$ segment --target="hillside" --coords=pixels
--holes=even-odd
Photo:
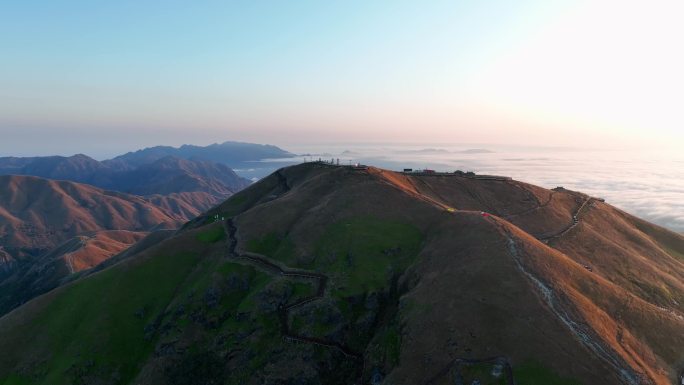
[[[65,180],[93,185],[101,188],[125,192],[138,195],[167,194],[189,192],[204,192],[212,195],[219,199],[223,199],[249,185],[250,181],[237,175],[233,170],[222,164],[208,161],[190,160],[168,155],[151,160],[147,163],[136,163],[135,166],[129,165],[122,166],[117,162],[100,162],[85,155],[80,154],[68,157],[56,156],[24,158],[5,157],[0,159],[0,175],[28,175],[57,180]]]
[[[233,170],[222,164],[197,160],[193,161],[171,156],[167,156],[150,163],[142,165],[131,171],[118,173],[114,186],[116,190],[123,191],[139,195],[166,194],[201,191],[215,196],[224,198],[248,186],[251,182],[238,176]]]
[[[160,227],[176,227],[192,217],[180,210],[175,212],[174,207],[184,207],[182,199],[175,198],[176,205],[166,203],[163,207],[141,197],[112,191],[108,191],[87,185],[65,181],[58,181],[26,176],[0,176],[0,221],[0,242],[7,252],[18,257],[40,254],[77,235],[87,232],[106,230],[122,230],[145,231]]]
[[[0,318],[0,384],[59,384],[82,383],[117,384],[454,384],[671,384],[680,381],[684,367],[684,237],[643,221],[587,195],[563,189],[549,190],[509,179],[458,175],[407,175],[374,168],[335,167],[312,163],[282,169],[244,190],[185,226],[184,231],[112,266],[47,293]]]
[[[19,260],[17,265],[8,270],[8,275],[0,281],[0,314],[4,314],[23,303],[56,287],[73,274],[93,268],[113,256],[122,252],[146,237],[148,233],[119,230],[102,230],[73,237],[52,249],[36,257],[29,257]]]
[[[29,175],[58,180],[66,180],[97,185],[107,185],[112,183],[112,174],[114,173],[101,163],[94,159],[82,154],[79,154],[68,157],[57,156],[39,157],[35,158],[21,169],[20,173],[24,175]]]
[[[0,315],[21,303],[56,286],[61,280],[70,274],[92,267],[140,240],[148,231],[166,228],[175,228],[219,202],[213,195],[201,192],[187,192],[164,196],[156,195],[144,198],[138,196],[104,190],[87,185],[64,181],[58,181],[26,176],[0,176],[0,236]]]

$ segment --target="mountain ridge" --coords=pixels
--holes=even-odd
[[[107,383],[206,383],[218,378],[247,383],[338,383],[381,382],[401,384],[493,383],[558,384],[667,384],[679,380],[684,364],[684,320],[682,307],[684,263],[677,253],[683,252],[684,238],[661,227],[643,222],[597,199],[565,189],[553,191],[509,179],[478,179],[460,175],[411,175],[368,167],[336,167],[315,162],[281,169],[188,223],[179,234],[101,271],[57,289],[0,318],[0,341],[10,353],[0,358],[0,383],[11,374],[32,383],[100,382]],[[308,271],[328,278],[322,293],[306,276],[284,275],[281,271]],[[63,308],[78,308],[90,322],[71,328],[78,320]],[[362,355],[360,360],[351,359],[333,345],[337,344]],[[89,364],[79,352],[96,351],[97,361]],[[96,302],[89,302],[90,293],[108,293]],[[50,329],[65,333],[58,341],[49,334]],[[110,290],[116,284],[137,292]],[[31,344],[21,344],[26,335],[34,336]],[[42,362],[40,372],[28,370],[38,362]],[[49,354],[60,350],[59,360]]]
[[[212,195],[202,192],[189,192],[144,197],[112,191],[74,182],[54,180],[31,176],[0,176],[0,185],[5,186],[0,192],[0,284],[0,315],[24,301],[55,287],[61,279],[76,272],[93,267],[137,242],[150,231],[168,228],[175,229],[220,201]]]
[[[99,162],[83,154],[78,154],[70,157],[57,156],[26,158],[0,158],[0,173],[7,175],[26,175],[58,180],[66,180],[93,185],[101,188],[141,195],[164,194],[199,191],[207,192],[220,198],[224,198],[250,184],[249,180],[239,177],[230,167],[214,162],[184,159],[172,156],[166,156],[138,166],[121,169],[114,168],[104,162]]]
[[[165,146],[155,146],[127,153],[103,162],[117,164],[121,167],[137,167],[143,164],[152,162],[167,156],[174,156],[185,159],[192,159],[210,161],[227,165],[231,168],[243,166],[245,162],[261,160],[267,158],[281,158],[295,156],[291,153],[283,150],[276,146],[265,144],[257,144],[242,142],[227,141],[204,146],[184,144],[179,147]]]

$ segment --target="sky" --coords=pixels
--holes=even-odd
[[[684,50],[680,49],[684,34],[683,1],[400,1],[158,1],[0,0],[0,156],[86,153],[99,159],[150,145],[208,144],[232,139],[285,146],[312,143],[482,143],[587,147],[680,148],[684,145]]]

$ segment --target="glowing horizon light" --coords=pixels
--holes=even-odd
[[[161,12],[155,4],[127,1],[97,5],[78,1],[66,5],[43,1],[6,4],[0,20],[0,45],[4,48],[0,74],[0,152],[62,153],[82,142],[99,152],[116,153],[136,145],[208,143],[229,139],[286,145],[307,142],[490,142],[541,145],[568,145],[665,146],[679,149],[684,143],[684,115],[678,113],[684,103],[684,52],[679,47],[684,31],[684,2],[665,0],[642,2],[605,0],[544,2],[538,1],[465,3],[442,1],[422,3],[384,1],[372,2],[232,3],[169,5]],[[36,137],[44,138],[43,143],[27,145]]]

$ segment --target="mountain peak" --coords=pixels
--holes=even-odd
[[[597,198],[567,189],[550,190],[500,176],[434,172],[404,173],[363,166],[337,166],[316,162],[283,168],[234,195],[190,223],[171,238],[102,271],[44,295],[0,319],[0,344],[8,349],[0,364],[0,372],[43,364],[50,375],[68,382],[90,382],[127,372],[125,383],[205,383],[216,377],[255,383],[296,380],[306,383],[369,383],[380,381],[397,384],[500,383],[553,384],[668,384],[680,379],[684,323],[684,237],[626,214]],[[67,344],[82,352],[98,348],[103,359],[92,365],[74,354],[72,371],[63,369],[51,351],[65,351]],[[29,334],[36,343],[27,356],[24,344]],[[58,313],[64,306],[79,309],[79,314]],[[117,345],[146,347],[121,353]],[[26,332],[20,325],[38,325]]]

